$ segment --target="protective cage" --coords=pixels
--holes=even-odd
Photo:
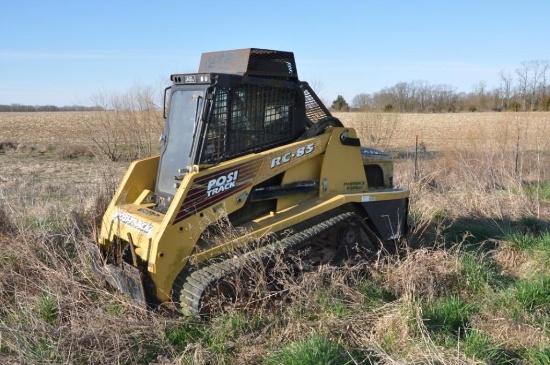
[[[246,154],[260,151],[294,141],[305,129],[305,121],[301,89],[294,87],[282,87],[258,84],[244,83],[236,86],[225,86],[217,88],[213,106],[204,141],[200,160],[201,164],[213,164]]]

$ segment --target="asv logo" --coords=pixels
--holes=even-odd
[[[126,225],[136,229],[148,235],[150,234],[153,229],[153,225],[140,219],[135,217],[128,213],[117,210],[113,218],[113,219],[118,221]]]
[[[235,187],[239,171],[235,169],[235,171],[229,173],[225,175],[219,176],[218,178],[212,179],[208,182],[207,189],[207,198],[217,194]]]

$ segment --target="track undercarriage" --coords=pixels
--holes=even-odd
[[[285,291],[283,283],[306,271],[311,271],[324,264],[339,265],[358,257],[365,259],[372,258],[377,249],[377,245],[368,233],[368,228],[360,214],[337,209],[301,223],[285,231],[281,234],[265,238],[270,242],[240,255],[210,262],[200,267],[182,271],[174,283],[174,301],[185,315],[206,315],[236,307],[245,308],[259,305],[272,296],[276,296]]]

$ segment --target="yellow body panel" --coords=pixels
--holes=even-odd
[[[359,148],[352,146],[342,144],[339,137],[346,131],[349,138],[357,138],[354,129],[345,129],[337,128],[332,134],[330,142],[326,150],[321,171],[321,196],[337,192],[350,192],[347,189],[351,186],[358,186],[357,191],[366,191],[367,187],[367,183]],[[357,185],[349,185],[351,184],[359,184]]]
[[[318,179],[320,175],[321,166],[323,159],[323,155],[317,155],[319,156],[314,156],[304,161],[300,164],[289,169],[285,173],[281,183],[283,185],[298,181],[305,181]],[[277,200],[277,211],[282,211],[295,205],[312,196],[312,194],[319,195],[315,193],[302,193],[304,194],[299,194],[282,197]]]
[[[137,212],[141,204],[145,208],[151,205],[145,202],[146,196],[151,194],[155,184],[156,172],[158,168],[159,156],[155,156],[148,158],[136,161],[131,164],[107,209],[104,216],[101,228],[100,244],[109,245],[112,240],[114,235],[126,239],[128,233],[132,234],[138,249],[142,253],[146,252],[149,248],[150,237],[146,237],[147,233],[158,231],[162,218],[160,215],[143,216],[143,214]],[[148,225],[152,225],[158,229],[151,229]]]

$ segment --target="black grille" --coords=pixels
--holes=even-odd
[[[248,62],[247,75],[254,76],[273,76],[283,78],[298,78],[293,52],[289,52],[266,50],[252,48]]]
[[[203,53],[199,69],[199,73],[223,73],[286,80],[298,80],[298,76],[294,56],[292,52],[269,50],[253,48],[217,52]]]

